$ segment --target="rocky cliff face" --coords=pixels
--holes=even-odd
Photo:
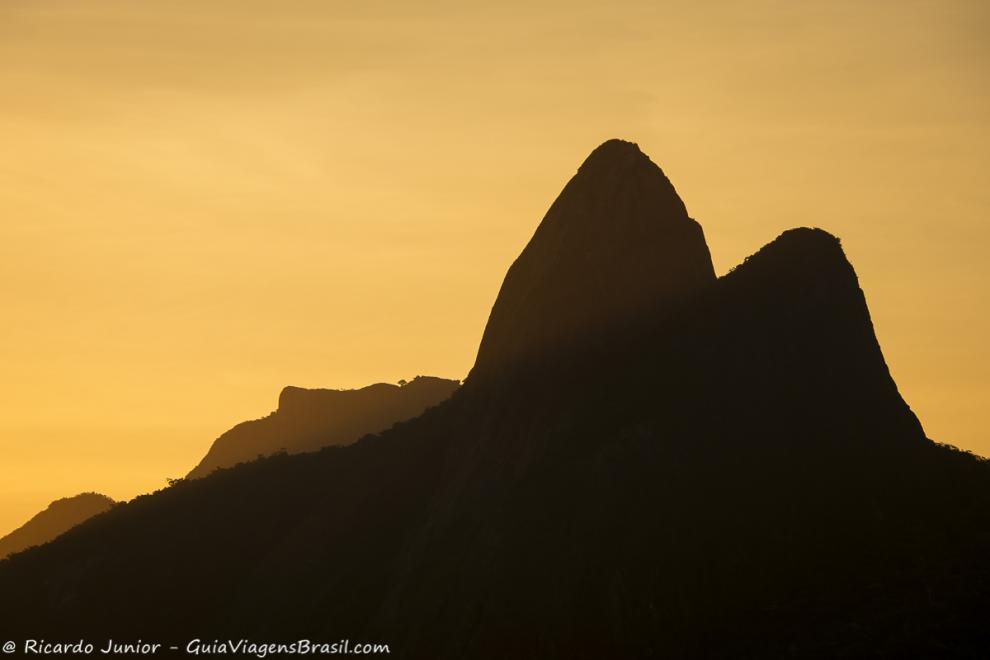
[[[308,389],[289,386],[280,393],[278,409],[266,418],[241,423],[219,437],[199,464],[189,473],[188,478],[201,478],[218,469],[282,451],[289,453],[312,452],[327,446],[340,446],[354,442],[366,435],[383,431],[396,423],[416,417],[428,408],[445,400],[459,387],[459,381],[421,376],[402,386],[381,383],[354,390]]]

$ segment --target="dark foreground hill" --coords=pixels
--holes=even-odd
[[[420,415],[424,410],[449,398],[459,385],[458,381],[432,377],[418,376],[409,382],[399,385],[380,383],[354,390],[308,389],[287,386],[281,393],[277,410],[264,418],[241,423],[221,435],[198,465],[188,474],[188,478],[204,477],[217,469],[231,466],[282,451],[292,454],[315,451],[323,447],[349,444],[368,434],[381,432],[394,424]]]
[[[37,514],[22,526],[0,539],[0,559],[28,548],[49,542],[80,523],[115,506],[114,500],[98,493],[84,493],[72,497],[64,498],[54,501],[44,510]]]
[[[984,657],[990,641],[983,616],[990,610],[990,467],[982,460],[928,440],[888,374],[856,276],[834,236],[811,228],[786,232],[723,278],[707,277],[708,257],[692,238],[700,235],[660,173],[631,143],[610,142],[597,150],[560,195],[566,201],[543,222],[577,224],[565,247],[534,238],[511,271],[494,309],[519,312],[488,324],[475,370],[454,397],[417,418],[347,447],[257,461],[142,497],[75,529],[56,542],[0,563],[0,620],[14,636],[158,637],[182,643],[194,637],[355,639],[390,643],[394,655],[419,658],[751,658]],[[541,322],[528,298],[578,306],[530,332],[512,321]],[[541,262],[540,282],[509,282]],[[658,295],[642,298],[624,288],[652,289]],[[652,261],[678,260],[677,267],[657,267]],[[575,282],[590,293],[574,295]]]

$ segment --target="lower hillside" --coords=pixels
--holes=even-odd
[[[182,643],[193,637],[366,639],[389,643],[395,656],[418,658],[750,658],[981,657],[990,643],[984,616],[990,609],[990,464],[927,439],[887,372],[856,277],[833,237],[802,229],[786,234],[691,301],[607,333],[577,352],[570,349],[502,369],[497,380],[471,377],[451,399],[413,420],[350,446],[260,460],[142,497],[75,529],[55,542],[0,563],[0,621],[21,636],[157,637]]]
[[[17,552],[49,542],[79,524],[115,506],[116,502],[108,497],[97,493],[84,493],[75,496],[56,500],[22,526],[0,539],[0,559]]]

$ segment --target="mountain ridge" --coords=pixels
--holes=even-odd
[[[459,385],[458,381],[426,376],[419,376],[401,385],[379,383],[352,390],[326,389],[310,389],[288,386],[281,391],[277,410],[264,418],[239,423],[218,437],[202,459],[188,474],[186,478],[201,478],[216,470],[282,451],[290,453],[311,452],[326,446],[349,444],[368,434],[377,433],[397,423],[419,415],[427,408],[448,398]]]
[[[119,504],[107,496],[93,492],[88,492],[69,497],[61,498],[52,502],[48,506],[25,523],[0,539],[0,559],[21,551],[50,542],[77,525]]]
[[[990,606],[990,463],[930,441],[889,375],[856,274],[836,238],[818,229],[787,231],[727,274],[646,304],[634,299],[636,320],[596,324],[599,298],[552,330],[578,329],[581,340],[522,355],[528,325],[498,325],[493,362],[481,361],[454,396],[418,417],[352,444],[307,454],[274,456],[183,483],[123,505],[47,545],[0,563],[0,618],[21,633],[155,635],[178,641],[203,628],[216,635],[386,639],[401,658],[759,657],[763,658],[978,657],[990,641],[982,615]],[[624,265],[606,266],[610,284],[623,281]],[[141,575],[141,590],[118,579],[121,575]],[[526,284],[508,287],[510,310]],[[662,254],[670,248],[657,233],[652,246]],[[566,278],[551,279],[545,292],[559,291]],[[637,218],[632,204],[617,207]]]

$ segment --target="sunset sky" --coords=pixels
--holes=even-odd
[[[819,226],[838,235],[859,274],[891,372],[932,438],[990,456],[990,288],[990,91],[990,4],[982,1],[519,2],[465,3],[212,0],[3,0],[0,4],[0,354],[0,536],[56,498],[92,490],[120,499],[156,489],[194,466],[217,435],[237,422],[270,413],[282,386],[351,387],[424,375],[466,376],[502,277],[563,185],[591,149],[610,136],[636,141],[665,171],[706,233],[720,275],[790,226]]]

